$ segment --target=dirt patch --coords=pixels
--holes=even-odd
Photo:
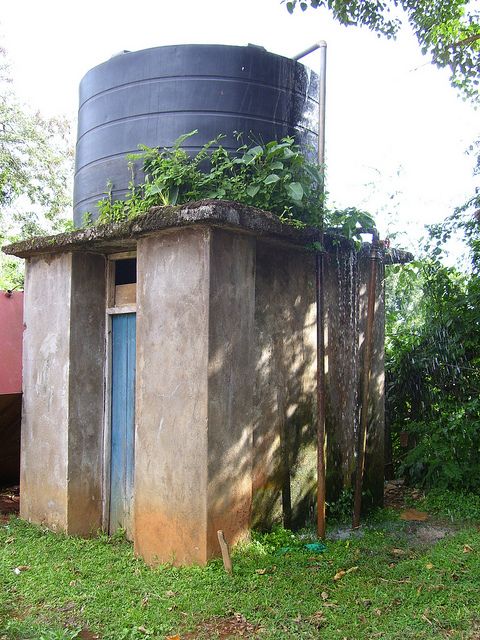
[[[84,627],[79,633],[77,637],[78,638],[82,640],[99,640],[100,636],[92,632],[85,628]]]
[[[400,519],[404,522],[406,526],[403,530],[403,534],[407,539],[409,544],[414,547],[427,547],[433,545],[447,536],[453,534],[457,530],[456,526],[449,522],[439,521],[439,519],[425,512],[414,509],[410,506],[424,497],[424,493],[420,490],[406,486],[403,479],[398,479],[385,482],[384,503],[386,507],[392,508],[400,512]]]
[[[0,523],[8,521],[9,517],[13,514],[15,515],[19,513],[20,496],[19,485],[0,489]]]
[[[240,638],[254,638],[260,630],[260,625],[255,625],[247,621],[245,617],[239,613],[235,613],[231,616],[227,617],[214,617],[200,623],[194,631],[178,636],[182,640],[197,640],[201,639],[222,640]],[[177,636],[169,636],[173,639]]]
[[[400,509],[404,509],[414,502],[422,498],[424,494],[420,490],[406,486],[403,479],[395,479],[397,480],[386,481],[384,489],[384,506],[387,508]]]

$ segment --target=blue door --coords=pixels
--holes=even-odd
[[[135,402],[135,367],[136,345],[136,313],[112,315],[112,360],[111,383],[111,457],[110,480],[109,521],[109,532],[113,533],[120,527],[124,529],[128,538],[132,538],[131,515],[133,500]]]

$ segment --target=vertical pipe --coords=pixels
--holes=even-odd
[[[326,440],[325,417],[325,371],[324,318],[324,260],[323,251],[318,251],[316,255],[316,294],[317,316],[317,532],[319,538],[324,539],[326,528]]]
[[[378,253],[376,240],[372,239],[370,259],[370,269],[368,291],[368,299],[365,340],[364,359],[362,382],[362,398],[360,428],[358,442],[356,472],[354,496],[353,527],[355,528],[359,527],[360,522],[362,491],[366,451],[369,395],[371,368],[371,363],[373,347],[373,332],[375,308]]]
[[[322,211],[320,243],[321,247],[316,256],[316,287],[317,309],[317,531],[319,539],[325,538],[326,522],[326,437],[325,420],[326,416],[325,407],[325,355],[324,322],[324,220],[325,164],[325,123],[326,101],[326,61],[327,45],[325,41],[319,42],[320,54],[319,97],[319,119],[318,162],[322,175],[322,181],[320,194]]]

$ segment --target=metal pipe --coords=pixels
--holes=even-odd
[[[320,233],[320,249],[316,254],[316,294],[317,316],[317,529],[318,537],[324,539],[326,527],[325,507],[326,503],[326,440],[325,417],[325,348],[324,325],[324,234],[323,215],[325,184],[324,174],[325,160],[326,64],[326,57],[327,45],[325,41],[320,41],[294,57],[296,61],[320,48],[319,91],[318,149],[318,163],[322,172],[322,183],[320,187],[320,203],[322,210],[322,215]]]
[[[364,363],[362,381],[362,398],[360,428],[358,442],[356,473],[354,495],[353,528],[358,528],[360,524],[361,504],[362,496],[363,478],[365,465],[367,434],[368,418],[368,409],[371,373],[371,364],[373,348],[373,335],[376,295],[377,266],[378,258],[378,246],[376,240],[372,239],[370,259],[370,270],[368,290],[368,299],[366,325],[364,355]]]
[[[316,294],[317,316],[317,533],[319,538],[324,539],[326,531],[326,437],[325,384],[325,351],[324,328],[324,259],[323,250],[316,253]],[[322,232],[322,243],[323,241],[323,230]]]

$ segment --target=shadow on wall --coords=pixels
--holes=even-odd
[[[295,251],[283,251],[258,243],[257,248],[255,303],[255,356],[256,374],[254,395],[253,444],[253,500],[252,525],[265,530],[280,521],[286,527],[296,528],[314,522],[316,506],[316,332],[315,265],[313,256]],[[325,259],[325,336],[327,463],[327,498],[330,504],[339,499],[344,491],[353,488],[360,417],[360,407],[367,302],[367,288],[370,266],[368,251],[357,252],[349,246],[330,247]],[[378,268],[370,390],[364,508],[383,503],[384,355],[383,264]]]
[[[265,530],[278,521],[288,528],[302,526],[313,517],[316,483],[316,449],[315,408],[316,353],[315,262],[313,256],[300,252],[275,248],[266,244],[257,243],[255,303],[255,375],[253,430],[253,489],[252,526]]]

